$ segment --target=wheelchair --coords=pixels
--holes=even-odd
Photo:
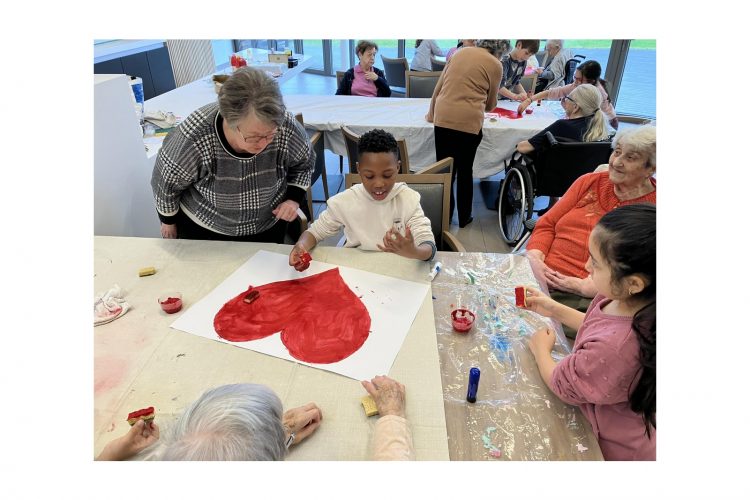
[[[535,196],[561,197],[577,178],[584,174],[593,172],[598,165],[608,162],[611,151],[611,142],[573,142],[569,139],[554,137],[551,132],[547,132],[545,138],[546,142],[538,153],[530,155],[514,152],[510,159],[505,161],[505,176],[499,188],[498,213],[501,236],[505,242],[511,246],[520,246],[533,228],[536,221],[532,219]]]

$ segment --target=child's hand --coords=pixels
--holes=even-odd
[[[538,359],[540,354],[542,355],[551,353],[555,343],[556,339],[555,331],[550,328],[541,328],[532,335],[529,340],[528,346],[535,358]]]
[[[298,242],[292,249],[289,256],[289,265],[293,267],[297,266],[301,261],[301,256],[304,254],[305,250]]]
[[[402,236],[399,232],[392,228],[387,231],[383,239],[383,246],[377,245],[380,251],[394,253],[401,256],[411,258],[418,258],[417,251],[412,234],[408,225],[405,230],[405,235]]]
[[[552,317],[554,308],[558,303],[554,300],[539,290],[531,288],[527,288],[526,307],[521,307],[547,317]]]

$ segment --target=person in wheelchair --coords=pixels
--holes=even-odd
[[[622,131],[615,137],[608,165],[608,170],[586,174],[576,180],[557,203],[543,216],[538,219],[528,242],[526,254],[534,268],[540,270],[553,299],[580,311],[586,311],[596,291],[590,276],[585,267],[588,256],[587,243],[592,230],[602,216],[620,206],[636,203],[656,203],[656,181],[653,176],[656,170],[656,128],[648,125]],[[575,338],[575,331],[564,327],[567,337]]]
[[[584,84],[577,87],[567,96],[562,97],[561,103],[567,117],[556,121],[529,139],[520,142],[515,149],[519,152],[530,156],[532,160],[536,160],[538,153],[542,151],[547,143],[545,136],[549,130],[555,137],[569,139],[574,142],[595,142],[609,139],[609,134],[606,124],[606,118],[600,109],[601,101],[601,96],[599,92],[593,85]],[[558,199],[551,196],[549,206],[538,213],[542,216]],[[539,176],[544,172],[537,172]]]

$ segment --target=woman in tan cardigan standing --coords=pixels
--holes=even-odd
[[[457,203],[459,227],[464,227],[472,222],[473,174],[472,170],[476,151],[482,139],[482,129],[484,118],[484,112],[493,110],[497,103],[497,92],[502,75],[502,66],[499,60],[508,46],[505,40],[480,40],[475,47],[468,47],[455,53],[443,70],[434,90],[426,120],[434,124],[436,156],[438,161],[447,157],[454,157],[450,202],[452,219],[454,208]],[[453,194],[453,184],[456,184],[456,200]]]

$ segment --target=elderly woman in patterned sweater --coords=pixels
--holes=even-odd
[[[607,170],[586,174],[577,179],[554,206],[538,220],[527,245],[527,255],[532,265],[541,272],[551,293],[551,298],[580,311],[586,311],[596,291],[589,272],[585,268],[588,257],[588,242],[590,234],[601,217],[619,206],[637,203],[656,203],[656,182],[653,176],[656,169],[656,129],[652,125],[625,130],[615,137]],[[566,335],[575,339],[575,329],[564,328]]]
[[[287,223],[293,220],[310,184],[315,161],[315,154],[303,128],[285,108],[277,83],[263,72],[252,68],[242,68],[233,74],[222,86],[216,103],[206,105],[193,112],[173,131],[167,136],[156,160],[151,182],[163,238],[177,238],[268,242],[283,243]]]

